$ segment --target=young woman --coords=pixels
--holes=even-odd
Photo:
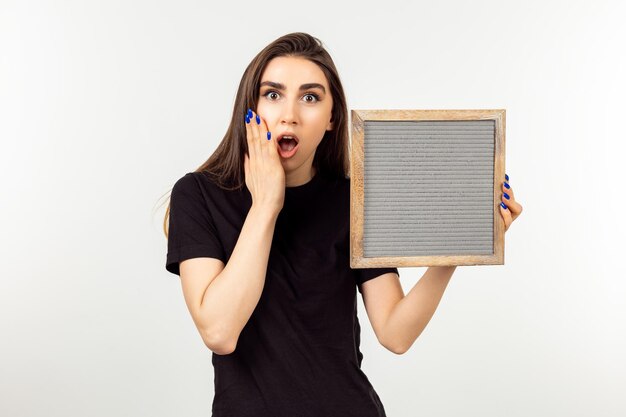
[[[379,342],[393,353],[405,353],[431,319],[455,267],[431,268],[406,297],[402,291],[397,268],[351,269],[349,265],[349,215],[350,181],[349,177],[347,108],[343,88],[333,61],[318,39],[304,33],[292,33],[275,40],[256,56],[245,71],[239,85],[230,126],[214,154],[195,171],[185,174],[173,187],[164,225],[168,237],[167,270],[180,276],[186,304],[205,344],[213,353],[215,393],[212,416],[258,417],[331,416],[380,417],[386,414],[379,397],[361,368],[360,326],[357,314],[356,289],[362,294],[367,313]],[[502,207],[507,227],[522,209],[508,189],[510,212]]]

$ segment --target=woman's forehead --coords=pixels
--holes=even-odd
[[[261,83],[268,82],[280,84],[280,86],[289,90],[298,90],[304,84],[319,84],[325,87],[326,92],[328,89],[328,84],[325,75],[318,65],[306,59],[297,57],[277,57],[270,61],[263,72],[261,79]]]

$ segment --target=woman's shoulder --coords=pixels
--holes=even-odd
[[[202,188],[206,188],[207,186],[211,186],[211,181],[207,178],[200,172],[188,172],[175,181],[173,188],[173,191],[178,191],[189,192],[196,191]]]
[[[177,182],[182,186],[191,187],[193,186],[202,188],[208,191],[221,193],[228,192],[241,192],[243,187],[237,186],[233,180],[229,180],[225,178],[220,178],[206,171],[194,171],[184,174]]]
[[[171,192],[171,198],[178,201],[187,200],[189,201],[194,200],[214,200],[212,201],[221,200],[224,198],[224,193],[213,179],[201,171],[196,171],[192,172],[187,172],[174,182]]]
[[[243,212],[251,206],[251,198],[245,187],[243,189],[225,189],[219,185],[213,177],[201,171],[194,171],[185,174],[176,181],[171,193],[171,199],[179,206],[193,206],[207,208],[210,210],[218,210],[222,212]]]

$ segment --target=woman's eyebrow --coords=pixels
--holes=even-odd
[[[325,87],[322,85],[318,83],[305,83],[307,84],[302,84],[299,89],[301,91],[310,89],[317,88],[321,89],[325,94],[326,92]],[[265,81],[261,82],[260,87],[265,85],[284,91],[286,88],[284,84],[271,81]]]

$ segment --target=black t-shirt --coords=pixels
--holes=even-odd
[[[318,173],[308,182],[299,186],[286,188],[284,205],[276,221],[263,291],[256,308],[242,331],[234,351],[226,356],[213,353],[215,395],[213,401],[213,417],[306,417],[335,416],[376,417],[385,416],[385,410],[375,390],[361,369],[360,326],[357,314],[357,294],[363,282],[389,272],[399,274],[397,268],[351,269],[349,265],[350,179],[330,179]],[[169,236],[166,270],[179,275],[179,262],[193,257],[214,257],[228,263],[253,200],[246,186],[238,191],[222,190],[202,172],[192,172],[185,175],[176,182],[171,192]]]

